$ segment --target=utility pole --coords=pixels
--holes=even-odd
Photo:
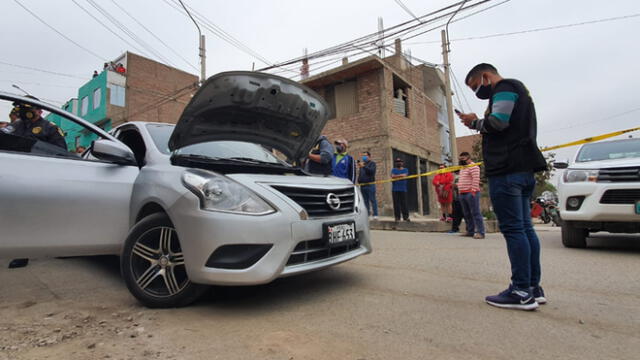
[[[199,52],[201,64],[201,83],[203,83],[206,79],[206,56],[205,39],[205,35],[201,34],[200,35],[200,46],[199,48],[200,52]]]
[[[200,84],[202,85],[206,79],[206,60],[205,39],[205,35],[203,35],[200,28],[198,24],[192,16],[187,8],[181,0],[178,0],[184,9],[187,15],[189,16],[196,26],[199,34],[199,55],[201,63],[201,73]]]
[[[381,59],[385,57],[384,37],[384,31],[383,18],[378,16],[378,55]]]
[[[451,161],[454,162],[454,158],[458,156],[457,149],[455,129],[455,124],[453,112],[452,95],[450,77],[450,65],[448,59],[449,45],[447,35],[445,30],[441,30],[442,41],[444,70],[445,84],[445,92],[449,130],[450,149],[451,155]]]

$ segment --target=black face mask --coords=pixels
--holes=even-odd
[[[395,164],[397,168],[399,168],[403,166],[403,163],[401,162],[396,162]]]
[[[475,91],[475,93],[478,98],[483,100],[488,99],[491,97],[492,91],[491,83],[490,82],[486,85],[484,85],[484,78],[483,78],[481,83]]]
[[[463,160],[459,160],[459,165],[467,165],[467,161]]]

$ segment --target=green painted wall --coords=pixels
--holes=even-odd
[[[111,120],[106,121],[107,107],[107,71],[104,71],[96,77],[92,79],[84,85],[78,91],[77,106],[77,110],[74,114],[90,122],[95,124],[99,123],[100,127],[107,131],[111,130]],[[65,139],[67,143],[67,147],[69,151],[75,151],[76,143],[81,146],[88,147],[97,137],[89,132],[79,125],[56,114],[48,114],[46,119],[58,125],[65,133]],[[62,108],[67,111],[72,112],[73,106],[73,99],[64,104]],[[86,113],[83,115],[82,106],[83,99],[86,103]],[[94,102],[94,93],[98,88],[99,96],[95,96],[95,105]]]

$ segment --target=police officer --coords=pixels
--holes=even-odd
[[[42,118],[42,110],[30,104],[20,103],[16,102],[13,109],[18,111],[18,119],[3,129],[5,133],[38,140],[55,145],[67,150],[67,147],[63,131],[57,125]],[[35,97],[29,96],[27,97],[37,100]]]

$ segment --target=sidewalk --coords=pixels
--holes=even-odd
[[[418,217],[411,213],[410,222],[403,221],[395,222],[393,217],[389,216],[380,216],[377,221],[370,218],[370,229],[375,230],[391,230],[417,232],[448,232],[451,228],[451,223],[446,223],[433,218],[423,217]],[[499,231],[495,220],[485,220],[485,227],[486,233],[494,233]],[[465,229],[464,219],[460,225],[460,229]]]

